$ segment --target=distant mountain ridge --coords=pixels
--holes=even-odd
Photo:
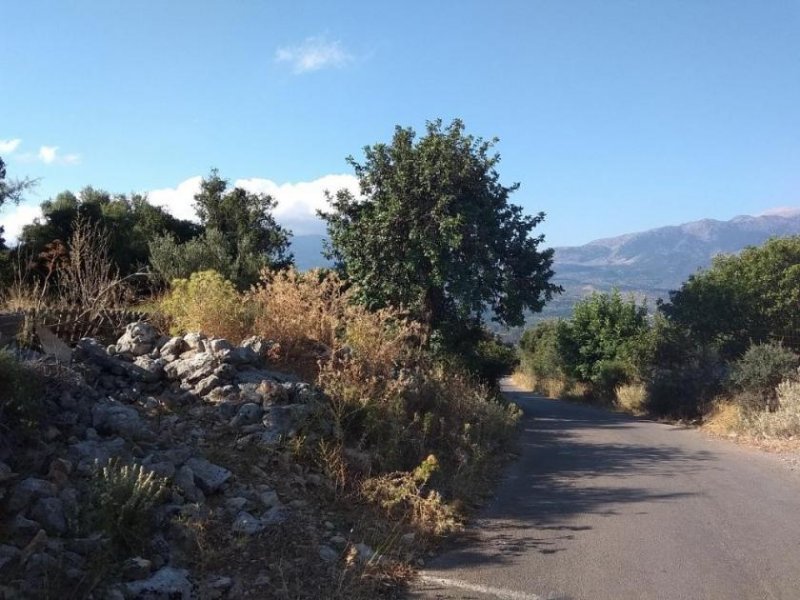
[[[670,290],[677,289],[688,277],[699,269],[709,267],[715,255],[737,253],[749,246],[764,244],[769,238],[800,234],[800,210],[784,209],[780,213],[755,216],[739,216],[727,221],[708,219],[596,240],[581,246],[556,248],[554,268],[557,282],[565,287],[565,294],[546,309],[545,314],[567,314],[577,299],[594,290],[607,291],[615,287],[654,301],[658,298],[666,298]]]
[[[676,289],[693,273],[702,268],[707,268],[715,255],[737,253],[749,246],[763,244],[768,238],[800,234],[800,209],[786,208],[773,213],[756,216],[739,216],[727,221],[707,219],[596,240],[580,246],[555,248],[555,282],[565,287],[565,293],[549,304],[538,318],[568,315],[576,301],[593,291],[608,291],[616,287],[622,291],[632,293],[639,298],[647,298],[651,306],[660,298],[667,298],[670,290]],[[292,246],[298,268],[302,270],[331,265],[321,254],[325,235],[304,235],[293,237]]]

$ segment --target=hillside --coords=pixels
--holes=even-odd
[[[708,266],[715,255],[723,253],[736,253],[748,246],[761,244],[771,237],[800,234],[800,213],[787,212],[760,216],[740,216],[728,221],[708,219],[593,241],[581,246],[556,248],[555,277],[565,289],[565,293],[545,309],[544,316],[554,316],[567,314],[576,300],[594,290],[609,290],[615,287],[649,299],[666,298],[670,290],[675,289],[691,274]]]

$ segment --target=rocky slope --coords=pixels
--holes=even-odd
[[[320,418],[318,393],[312,386],[264,367],[271,343],[256,337],[235,346],[222,339],[208,339],[198,333],[167,339],[142,322],[129,325],[117,343],[107,347],[88,337],[77,344],[73,366],[67,367],[39,358],[25,366],[47,382],[35,422],[0,427],[0,598],[52,597],[125,599],[347,597],[348,570],[374,562],[375,553],[354,531],[353,524],[330,507],[331,482],[324,476],[298,464],[286,450],[294,438],[306,441],[331,426]],[[140,481],[149,476],[152,488],[161,490],[150,506],[143,502],[131,513],[135,494],[121,498],[114,495],[130,483],[125,465],[134,465]],[[338,581],[336,594],[329,586]]]

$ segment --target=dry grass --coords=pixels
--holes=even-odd
[[[732,434],[738,434],[742,432],[743,420],[742,410],[738,405],[725,398],[721,398],[714,402],[711,410],[704,419],[703,428],[707,432],[717,436],[728,436]]]
[[[518,370],[513,373],[511,378],[513,383],[519,387],[545,396],[551,398],[560,398],[572,400],[581,400],[587,397],[589,393],[589,389],[587,385],[580,382],[571,381],[561,377],[553,378],[539,378],[528,372]]]
[[[346,291],[344,282],[334,273],[324,273],[317,271],[302,273],[292,270],[276,272],[263,271],[261,282],[252,289],[248,297],[254,308],[253,331],[280,344],[282,358],[288,361],[305,358],[310,354],[316,357],[324,350],[333,348],[336,344],[338,333],[345,322],[350,302],[350,294]]]
[[[615,391],[615,407],[622,411],[636,416],[640,416],[646,413],[647,390],[645,385],[641,383],[632,383],[618,386]]]
[[[784,381],[776,387],[778,407],[773,411],[768,410],[746,415],[743,421],[748,432],[760,438],[785,439],[792,439],[800,435],[800,382],[794,381]]]

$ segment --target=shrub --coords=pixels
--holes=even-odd
[[[564,378],[563,363],[558,344],[558,321],[544,321],[525,331],[522,336],[520,343],[520,368],[524,373],[529,373],[538,380]]]
[[[439,463],[434,455],[429,455],[414,471],[393,473],[365,480],[362,485],[362,493],[370,501],[379,505],[395,520],[407,522],[432,535],[441,535],[458,529],[460,525],[456,511],[444,501],[440,493],[427,487],[432,475],[439,469]]]
[[[647,397],[647,389],[645,385],[641,383],[635,383],[618,386],[615,391],[615,402],[616,406],[625,412],[636,415],[641,415],[646,411]]]
[[[634,359],[637,347],[649,332],[646,307],[638,305],[633,298],[625,300],[617,290],[610,294],[596,293],[577,303],[571,320],[558,322],[557,333],[559,354],[563,362],[563,367],[568,376],[592,385],[595,393],[605,398],[611,397],[616,386],[629,381],[636,375],[637,369]]]
[[[332,271],[311,271],[303,274],[292,269],[278,272],[262,271],[261,281],[252,289],[249,298],[254,310],[254,332],[280,343],[282,359],[294,361],[310,355],[314,363],[317,359],[320,350],[325,351],[337,346],[337,336],[342,332],[350,306],[351,295],[344,281]]]
[[[800,381],[784,381],[777,386],[776,390],[777,406],[775,410],[748,414],[745,418],[745,423],[749,431],[759,436],[777,438],[792,437],[800,435]]]
[[[737,399],[744,408],[750,410],[762,410],[774,408],[776,397],[776,388],[780,382],[795,375],[800,357],[780,344],[770,343],[752,345],[740,359],[734,363],[729,379],[731,384],[738,390]]]
[[[253,319],[252,310],[245,298],[239,295],[232,283],[226,280],[216,271],[202,271],[191,275],[188,279],[173,280],[171,289],[159,304],[159,309],[170,318],[172,323],[172,333],[180,333],[190,331],[201,331],[207,334],[226,338],[233,342],[238,342],[251,334]]]
[[[123,465],[116,459],[111,459],[103,466],[97,465],[91,489],[91,506],[90,519],[92,527],[99,527],[110,535],[113,541],[128,550],[139,551],[144,547],[154,526],[154,509],[163,497],[167,489],[166,481],[158,477],[152,472],[146,470],[140,465]]]

